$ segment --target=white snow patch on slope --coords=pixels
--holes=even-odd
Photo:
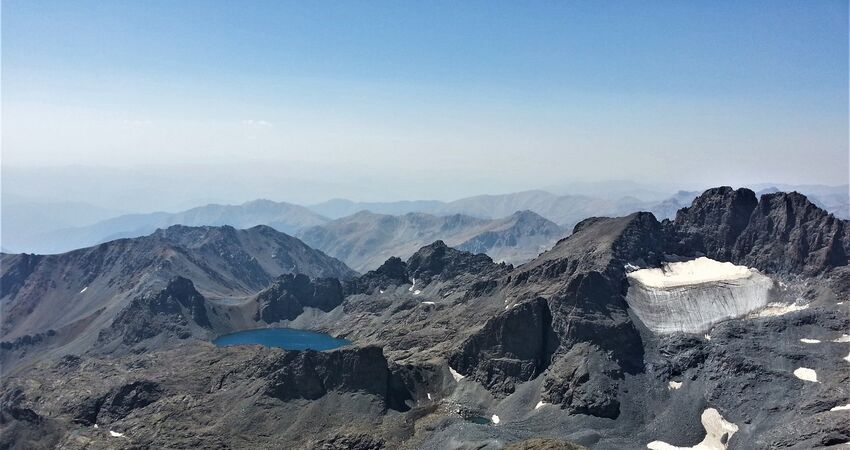
[[[701,257],[691,261],[667,263],[661,268],[642,269],[634,271],[628,274],[629,278],[633,279],[648,287],[655,288],[666,288],[686,286],[697,284],[748,278],[756,271],[745,266],[738,266],[728,262],[720,262],[705,257]]]
[[[85,293],[88,288],[88,286],[84,287],[80,292],[80,294]]]
[[[500,419],[496,414],[492,415],[491,420],[492,423],[498,425],[500,421]]]
[[[671,390],[676,390],[680,389],[683,383],[670,380],[668,384],[668,389]]]
[[[847,405],[842,405],[836,406],[830,409],[830,411],[837,411],[846,410],[850,410],[850,404],[845,404]]]
[[[449,367],[449,370],[452,376],[456,382],[458,382],[464,378],[466,377],[463,375],[462,375],[453,369],[454,368]]]
[[[428,400],[432,400],[432,398],[431,393],[427,393],[427,396]]]
[[[753,318],[759,318],[780,316],[786,314],[807,309],[808,305],[785,304],[781,303],[769,303],[762,309],[755,312],[748,317]]]
[[[682,447],[674,446],[662,441],[654,441],[647,444],[647,448],[654,450],[725,450],[727,446],[722,437],[726,436],[725,442],[728,442],[732,435],[738,431],[738,426],[725,420],[715,408],[707,408],[701,416],[701,422],[706,432],[705,438],[699,443],[694,446],[688,447]]]
[[[800,342],[808,344],[816,344],[821,342],[820,340],[816,339],[803,338],[799,340],[801,341]]]
[[[626,274],[630,284],[626,299],[633,311],[650,330],[656,333],[687,332],[697,333],[709,330],[712,325],[721,321],[742,316],[763,307],[768,303],[775,282],[754,269],[729,263],[723,263],[702,257],[691,261],[670,263],[661,268],[642,269]]]
[[[845,343],[850,342],[850,335],[844,334],[842,334],[842,336],[832,341],[832,342],[839,343]]]
[[[124,434],[122,433],[117,432],[110,430],[109,432],[110,436],[115,437],[124,437]]]
[[[547,404],[541,400],[541,401],[538,402],[535,407],[535,410],[540,408]]]
[[[421,292],[421,290],[415,290],[413,293],[413,295],[419,295]]]
[[[808,368],[801,367],[794,370],[793,374],[798,378],[805,381],[813,382],[818,383],[817,375],[816,371],[812,369]]]
[[[847,354],[849,355],[843,358],[843,359],[848,362],[850,362],[850,353]]]
[[[416,282],[415,278],[412,279],[412,284],[409,288],[408,291],[412,292],[414,289]]]
[[[422,302],[421,303],[421,304],[428,305],[435,305],[435,302],[431,301],[424,301]]]

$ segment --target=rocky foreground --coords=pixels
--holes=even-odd
[[[29,319],[23,306],[0,348],[7,370],[1,385],[0,448],[454,448],[689,448],[700,443],[709,449],[844,448],[850,441],[850,225],[820,210],[798,194],[772,193],[758,198],[747,189],[718,188],[707,191],[673,219],[660,222],[650,213],[582,220],[571,235],[529,263],[515,268],[435,242],[404,261],[392,257],[376,270],[356,278],[317,255],[310,258],[347,275],[336,277],[321,273],[281,276],[254,294],[244,286],[255,277],[237,271],[220,255],[201,277],[168,268],[169,281],[146,287],[114,274],[97,286],[133,285],[133,290],[99,288],[100,302],[60,329],[31,325],[46,321],[40,316]],[[741,265],[770,280],[770,298],[735,315],[714,320],[709,297],[683,305],[688,318],[705,315],[709,326],[684,332],[663,325],[663,315],[646,324],[629,304],[630,272],[698,257]],[[219,333],[263,326],[286,326],[323,331],[352,340],[353,345],[328,352],[297,352],[255,347],[218,348],[207,342]],[[62,274],[62,259],[45,266],[31,258],[6,256],[3,261],[3,306],[38,304],[33,287]],[[239,292],[228,295],[222,272],[240,279]],[[716,280],[697,283],[701,291],[719,288]],[[62,306],[60,295],[47,288],[53,301]]]

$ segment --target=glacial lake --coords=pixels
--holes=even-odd
[[[308,349],[320,351],[330,350],[350,344],[348,340],[335,338],[327,334],[303,330],[286,328],[266,328],[260,329],[247,330],[220,336],[213,341],[216,346],[247,345],[260,345],[291,350],[304,350]]]

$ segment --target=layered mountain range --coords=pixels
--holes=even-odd
[[[822,210],[798,193],[756,194],[748,189],[712,188],[670,219],[660,221],[650,212],[584,219],[547,251],[516,267],[475,252],[492,244],[517,239],[515,229],[545,222],[525,212],[503,226],[422,246],[403,259],[416,234],[398,217],[365,215],[362,222],[333,221],[308,234],[347,259],[358,241],[376,241],[393,256],[359,277],[343,263],[267,226],[240,231],[229,227],[172,227],[142,238],[118,240],[60,255],[3,255],[1,304],[3,308],[0,443],[9,448],[242,448],[273,447],[338,449],[423,448],[696,448],[745,449],[838,447],[850,443],[850,303],[850,224]],[[305,328],[347,338],[353,345],[328,352],[292,351],[259,347],[216,347],[208,341],[221,333],[265,326]],[[752,274],[766,287],[753,302],[746,288],[730,297],[740,308],[715,308],[713,294]],[[430,217],[429,231],[472,219]],[[640,279],[641,297],[632,293]],[[688,328],[697,316],[701,327]],[[369,229],[385,220],[390,226]]]
[[[440,216],[418,213],[409,213],[399,216],[374,214],[365,211],[321,225],[305,229],[297,234],[307,244],[343,261],[356,270],[363,271],[376,268],[390,256],[407,258],[425,244],[441,240],[454,247],[476,253],[485,253],[497,260],[515,264],[527,262],[549,248],[567,232],[554,223],[530,211],[520,211],[500,219],[484,219],[458,214]]]

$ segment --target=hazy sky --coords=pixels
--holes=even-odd
[[[774,182],[841,184],[848,179],[848,1],[553,1],[527,2],[117,1],[2,1],[2,162],[4,170],[47,165],[117,166],[195,164],[224,167],[234,164],[287,168],[282,173],[348,186],[335,197],[376,197],[357,190],[358,180],[371,180],[370,189],[393,199],[392,183],[451,183],[460,177],[458,194],[493,191],[494,186],[530,188],[578,180],[626,179],[704,184]]]

